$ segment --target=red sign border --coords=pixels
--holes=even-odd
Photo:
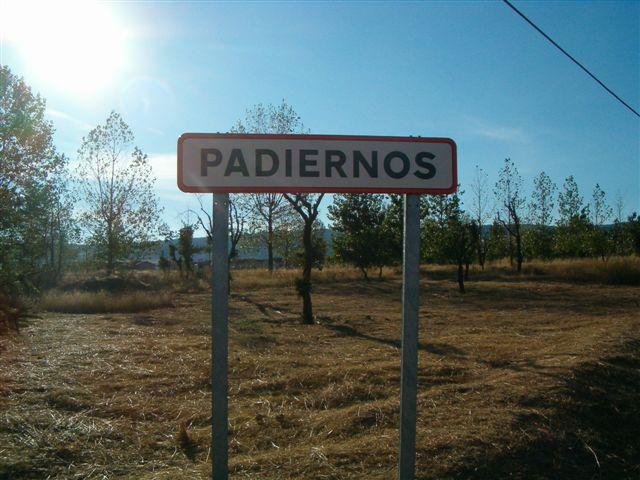
[[[410,137],[390,136],[342,135],[292,134],[232,134],[210,133],[184,133],[179,138],[177,144],[177,183],[180,190],[187,193],[315,193],[397,193],[420,194],[450,194],[455,192],[457,188],[457,147],[455,142],[449,138]],[[195,138],[277,139],[275,140],[287,139],[332,140],[359,141],[405,142],[428,143],[448,143],[452,150],[452,163],[453,183],[451,187],[443,189],[430,189],[404,188],[392,189],[379,188],[311,187],[241,187],[198,187],[188,186],[184,184],[182,173],[182,145],[185,140]]]

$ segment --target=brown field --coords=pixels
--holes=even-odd
[[[421,479],[570,478],[640,479],[640,287],[552,281],[564,269],[549,266],[536,277],[509,275],[500,270],[471,276],[466,296],[458,295],[449,267],[436,269],[422,279],[417,477]],[[0,338],[0,479],[91,478],[174,479],[207,478],[210,470],[209,295],[204,292],[176,294],[174,307],[138,313],[67,314],[50,312],[28,322],[18,335]],[[395,475],[399,394],[400,278],[393,269],[385,270],[385,280],[364,282],[354,270],[330,269],[321,274],[313,295],[319,324],[306,327],[298,323],[299,300],[291,289],[294,273],[235,272],[230,309],[230,469],[234,479],[392,479]]]

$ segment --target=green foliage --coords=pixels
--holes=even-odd
[[[555,199],[557,188],[555,184],[543,170],[534,180],[534,187],[531,200],[528,206],[528,222],[536,226],[543,227],[551,225],[553,217],[553,212],[555,205]]]
[[[74,236],[72,214],[72,201],[66,185],[66,159],[56,152],[53,142],[53,127],[45,118],[46,103],[42,97],[34,94],[24,80],[12,74],[8,67],[0,65],[0,288],[11,293],[34,289],[49,282],[60,274],[69,239]]]
[[[571,175],[565,179],[562,192],[561,190],[558,198],[559,216],[558,225],[568,225],[573,221],[581,217],[585,217],[588,218],[589,214],[588,208],[584,204],[583,198],[580,194],[577,184],[573,175]]]
[[[552,227],[544,225],[531,225],[527,228],[523,228],[523,241],[525,257],[529,259],[539,258],[547,260],[553,258],[554,254],[554,230]]]
[[[369,278],[366,270],[374,266],[379,268],[391,262],[387,247],[389,242],[383,225],[385,218],[383,196],[378,194],[345,194],[334,196],[334,203],[328,207],[328,216],[331,221],[335,234],[333,238],[333,247],[337,259],[353,265],[361,270],[365,278]]]
[[[387,250],[386,254],[387,260],[389,264],[399,264],[402,262],[403,242],[403,199],[402,195],[396,194],[388,195],[388,201],[384,208],[384,215],[381,228],[386,242],[386,246]]]
[[[630,240],[630,243],[635,254],[636,255],[640,256],[640,215],[635,212],[628,217],[626,227],[625,229]]]
[[[160,233],[160,212],[154,190],[155,181],[147,156],[138,148],[133,146],[134,136],[130,128],[116,112],[111,112],[104,125],[96,126],[83,140],[78,153],[80,164],[79,171],[83,198],[88,207],[82,218],[82,224],[89,236],[89,240],[109,273],[113,271],[118,260],[126,258],[136,246],[149,241],[152,237]]]
[[[544,171],[534,178],[534,187],[528,207],[528,214],[527,219],[529,223],[529,227],[523,230],[523,243],[526,258],[535,258],[550,259],[553,255],[553,231],[550,226],[553,218],[553,211],[555,207],[556,186],[548,175]]]
[[[424,260],[439,263],[457,263],[458,255],[456,249],[460,225],[463,215],[459,193],[449,195],[439,195],[425,196],[422,208],[422,227],[421,232],[422,256]]]
[[[568,220],[567,223],[563,222],[558,224],[555,231],[554,240],[554,250],[557,256],[564,257],[578,257],[580,258],[590,256],[592,250],[591,243],[591,239],[593,227],[584,209],[583,213]]]
[[[423,254],[425,259],[431,262],[457,264],[457,275],[460,292],[465,293],[463,271],[463,266],[471,263],[474,257],[480,237],[480,230],[478,225],[474,222],[463,212],[459,195],[464,192],[460,191],[450,195],[439,195],[427,197],[425,201],[422,233],[423,239]]]
[[[592,250],[592,242],[591,240],[593,231],[589,216],[589,207],[584,205],[582,196],[580,195],[578,187],[573,176],[569,176],[565,180],[563,188],[558,197],[559,211],[559,217],[554,238],[554,250],[557,256],[564,257],[584,257],[589,256]]]
[[[509,243],[508,234],[504,226],[497,221],[494,221],[490,228],[487,240],[487,258],[490,260],[499,260],[509,256]]]

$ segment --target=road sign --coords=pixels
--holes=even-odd
[[[180,189],[187,192],[358,192],[447,194],[454,192],[457,184],[456,159],[456,145],[452,140],[444,138],[353,136],[307,135],[210,134],[185,133],[178,140],[178,184]]]
[[[189,134],[181,135],[178,141],[178,187],[185,192],[213,192],[213,212],[212,327],[211,379],[212,383],[212,480],[228,480],[228,376],[227,367],[228,345],[228,213],[230,192],[297,192],[404,193],[404,217],[401,379],[398,472],[398,480],[413,480],[415,476],[415,457],[418,343],[420,222],[419,217],[419,194],[440,194],[453,193],[457,186],[456,146],[453,140],[442,138],[301,135]]]

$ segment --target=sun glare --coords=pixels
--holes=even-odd
[[[3,39],[17,48],[27,67],[32,73],[57,87],[78,95],[93,94],[105,87],[115,78],[124,65],[125,57],[125,41],[126,33],[106,4],[92,1],[64,2],[27,2],[9,1],[4,3],[0,23]]]

